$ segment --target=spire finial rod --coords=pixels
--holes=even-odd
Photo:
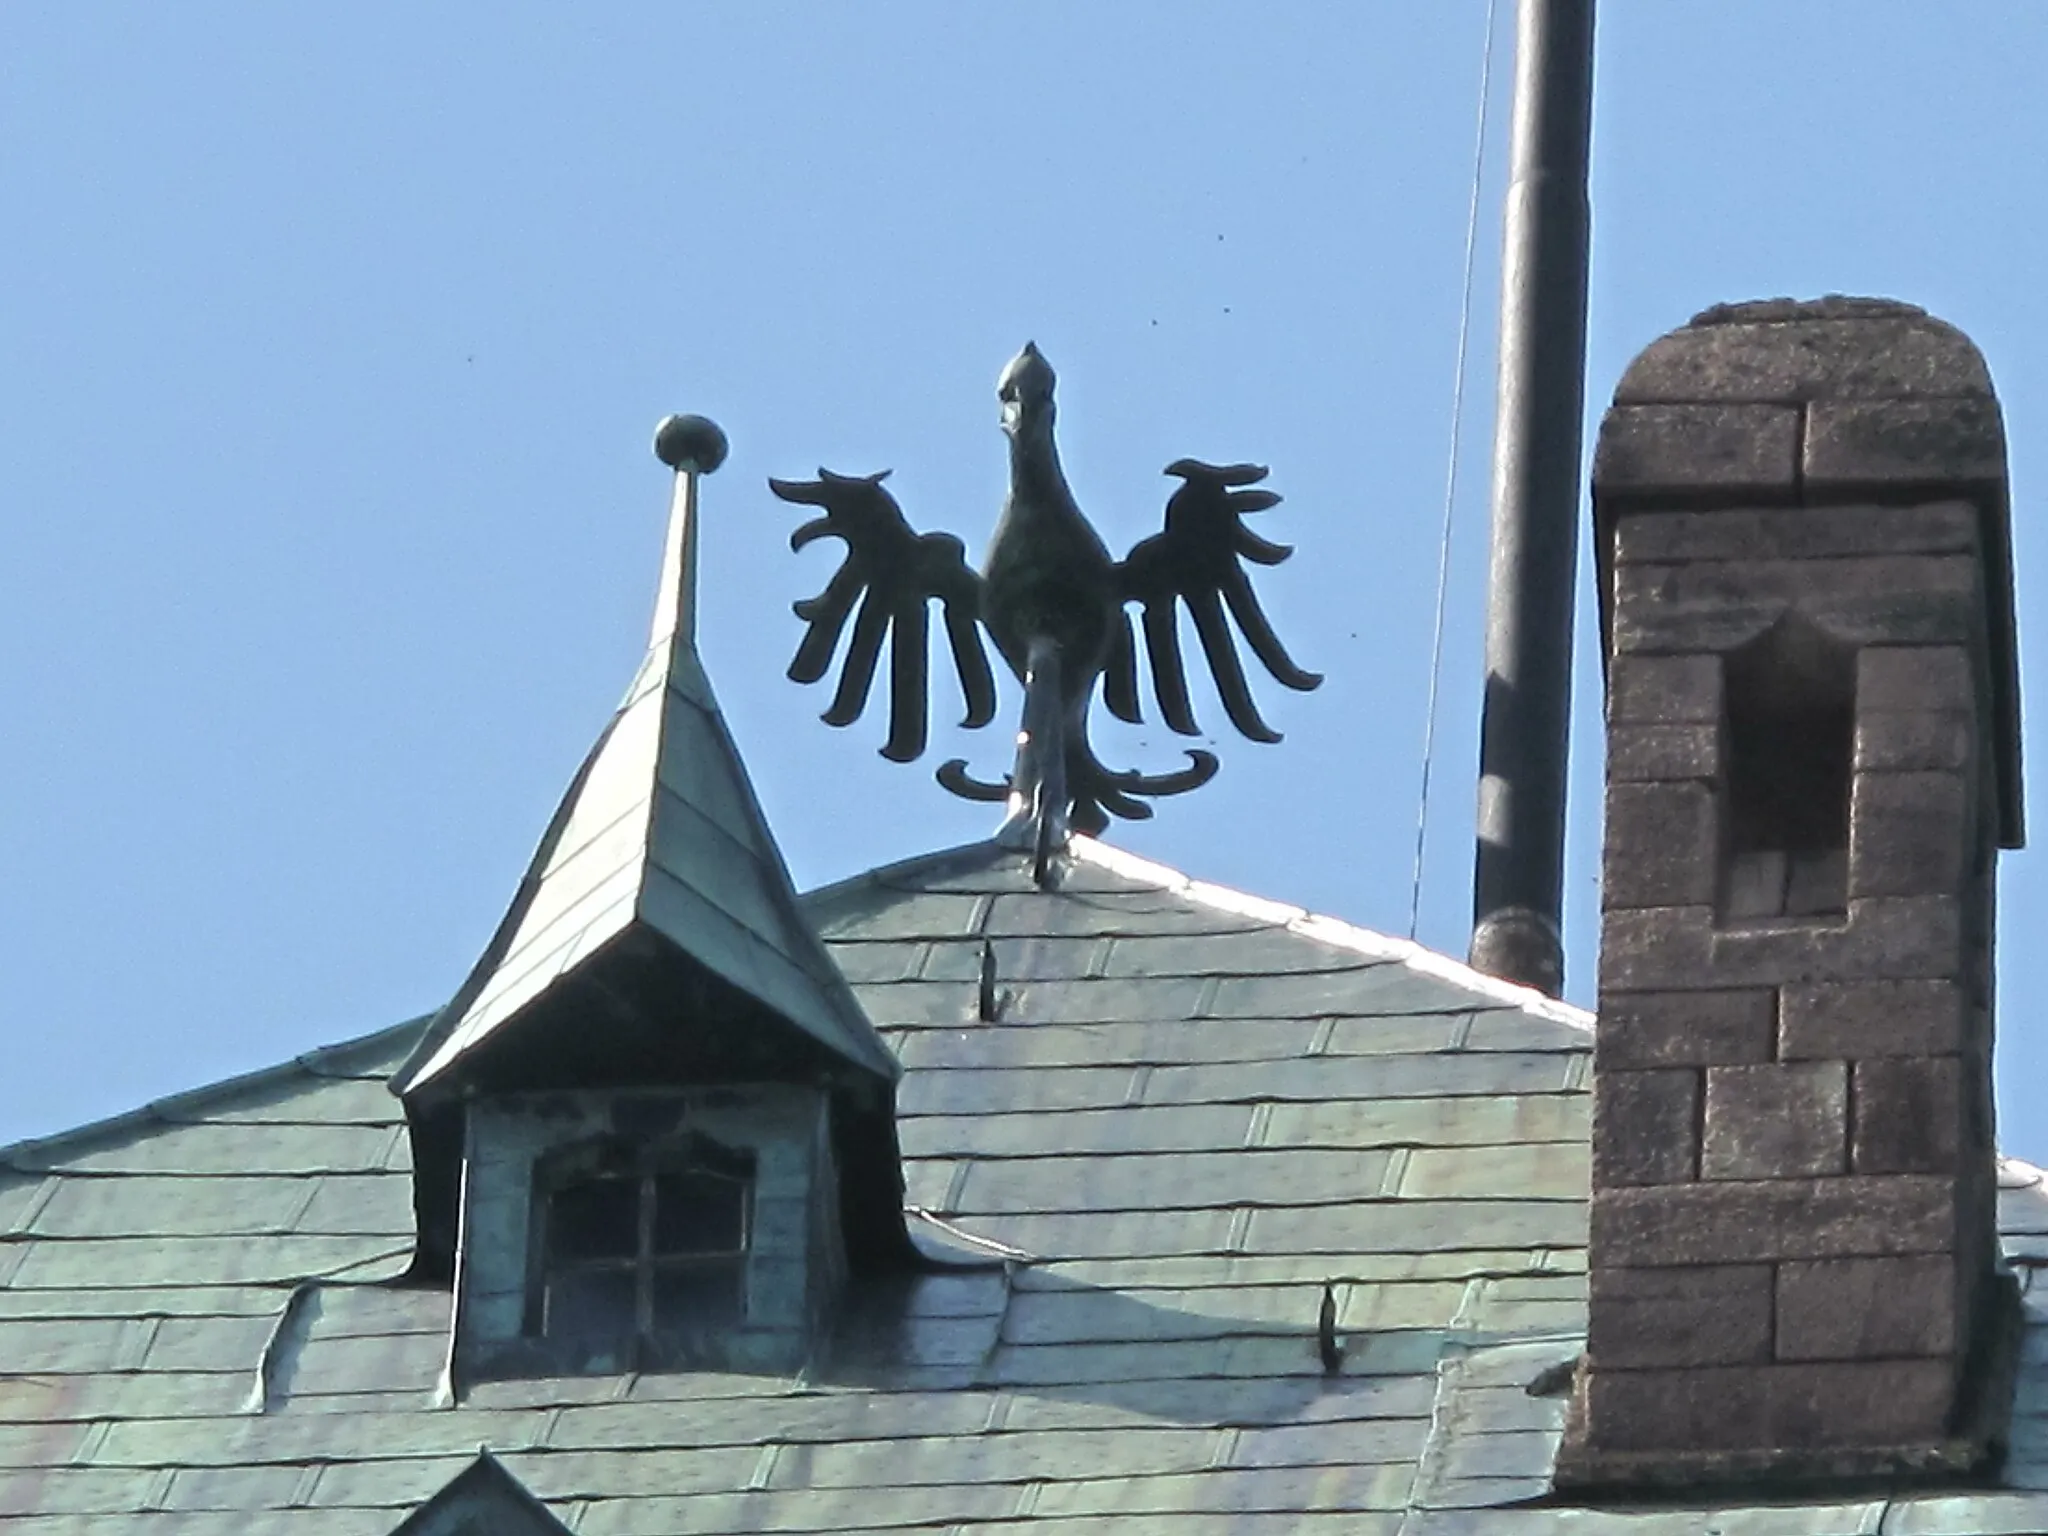
[[[653,441],[656,457],[676,473],[656,607],[650,632],[650,648],[674,639],[689,647],[695,643],[697,552],[697,489],[700,478],[716,471],[726,458],[729,444],[722,430],[711,419],[697,415],[671,415],[658,424]]]

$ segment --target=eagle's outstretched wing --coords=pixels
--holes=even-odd
[[[771,491],[786,501],[822,508],[824,514],[793,531],[790,544],[796,551],[827,535],[844,540],[846,557],[821,594],[793,606],[808,628],[787,671],[791,680],[810,684],[826,675],[848,616],[859,608],[833,700],[821,718],[835,726],[851,725],[864,711],[885,635],[890,639],[890,729],[882,755],[900,763],[916,759],[927,742],[928,603],[939,599],[970,727],[988,724],[995,711],[995,686],[978,628],[980,579],[965,561],[962,541],[946,533],[915,534],[882,482],[888,470],[869,476],[843,476],[821,469],[817,481],[769,480]]]
[[[1126,598],[1142,604],[1142,625],[1154,688],[1166,724],[1183,735],[1199,734],[1190,703],[1178,631],[1177,603],[1186,604],[1231,723],[1246,737],[1263,743],[1281,740],[1255,708],[1224,612],[1225,606],[1256,657],[1280,684],[1299,691],[1313,690],[1323,679],[1293,663],[1264,615],[1240,558],[1271,567],[1289,558],[1292,548],[1262,539],[1243,524],[1241,516],[1277,505],[1281,497],[1267,489],[1247,489],[1266,477],[1266,467],[1247,464],[1217,466],[1182,458],[1164,470],[1185,482],[1167,502],[1164,531],[1137,543],[1121,566]],[[1123,720],[1139,721],[1135,647],[1126,615],[1104,682],[1105,703]]]

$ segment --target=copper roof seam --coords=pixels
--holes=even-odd
[[[1410,1148],[1404,1146],[1390,1149],[1379,1187],[1379,1199],[1392,1200],[1400,1198],[1402,1185],[1405,1181],[1412,1153]]]
[[[160,1469],[149,1490],[140,1502],[139,1507],[140,1512],[161,1512],[166,1508],[175,1478],[181,1469],[173,1466]]]
[[[34,1225],[55,1195],[63,1176],[53,1171],[44,1174],[36,1192],[6,1232],[0,1238],[10,1239],[29,1236]]]
[[[96,1462],[109,1435],[113,1421],[107,1417],[92,1420],[67,1462],[68,1465],[87,1466]]]
[[[784,1444],[778,1439],[771,1439],[763,1445],[745,1487],[750,1491],[766,1490],[772,1486],[776,1465]]]
[[[1124,1107],[1138,1107],[1144,1103],[1146,1093],[1149,1087],[1154,1069],[1148,1065],[1136,1065],[1131,1070],[1125,1092]]]
[[[975,1162],[973,1158],[960,1158],[954,1163],[945,1193],[943,1209],[948,1215],[960,1209],[967,1182]]]
[[[990,893],[984,893],[976,897],[968,923],[966,932],[969,937],[986,935],[988,922],[993,912],[995,897]]]
[[[981,1433],[992,1434],[1000,1432],[1005,1428],[1014,1402],[1014,1394],[1007,1390],[998,1390],[992,1394]],[[1008,1299],[1006,1294],[1006,1308]]]
[[[286,1507],[295,1509],[310,1507],[318,1484],[326,1470],[328,1463],[315,1458],[306,1463],[288,1498]]]
[[[291,1213],[278,1230],[284,1233],[294,1233],[298,1231],[330,1175],[323,1173],[286,1176],[301,1180],[306,1187]]]
[[[1266,1144],[1272,1118],[1273,1105],[1271,1100],[1263,1100],[1253,1105],[1242,1147],[1248,1150],[1262,1147]]]
[[[1216,1430],[1208,1465],[1211,1470],[1227,1469],[1234,1463],[1241,1441],[1242,1431],[1236,1426],[1223,1426]]]

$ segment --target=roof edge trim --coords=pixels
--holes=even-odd
[[[0,1147],[0,1169],[13,1168],[21,1172],[41,1172],[40,1168],[20,1166],[17,1160],[104,1136],[181,1123],[191,1112],[246,1092],[285,1084],[298,1074],[317,1079],[356,1075],[323,1070],[337,1059],[402,1041],[407,1035],[419,1032],[439,1013],[439,1009],[371,1033],[302,1052],[288,1060],[149,1101],[141,1106],[46,1135],[24,1138]],[[389,1076],[381,1072],[360,1074],[366,1078]]]
[[[1595,1016],[1587,1010],[1551,997],[1536,989],[1491,976],[1411,940],[1393,938],[1338,919],[1187,876],[1182,872],[1078,834],[1070,842],[1069,853],[1079,860],[1124,877],[1156,884],[1187,900],[1212,909],[1271,922],[1307,938],[1372,958],[1402,965],[1436,979],[1447,981],[1538,1017],[1591,1033]]]

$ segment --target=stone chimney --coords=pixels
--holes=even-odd
[[[1627,370],[1600,430],[1592,488],[1607,673],[1607,778],[1593,1153],[1589,1340],[1556,1473],[1559,1488],[1590,1491],[1973,1473],[1998,1455],[2017,1328],[2013,1286],[1998,1264],[1990,1062],[1995,852],[2021,843],[2018,706],[2003,431],[1984,360],[1965,336],[1914,307],[1886,301],[1836,298],[1720,306],[1651,345]]]

